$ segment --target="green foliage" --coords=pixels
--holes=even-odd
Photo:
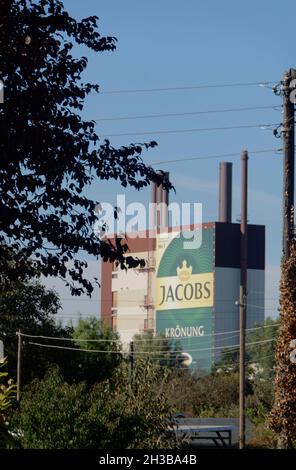
[[[272,339],[277,337],[279,326],[278,327],[279,319],[267,318],[264,323],[264,328],[260,328],[248,333],[246,339],[246,343],[257,343],[252,345],[247,345],[248,358],[248,362],[258,365],[257,377],[266,380],[273,380],[275,372],[275,363],[276,341],[271,341]],[[267,341],[264,343],[258,343],[258,341]]]
[[[246,337],[246,365],[248,369],[248,374],[250,378],[257,377],[266,380],[272,380],[274,377],[275,359],[276,341],[271,341],[272,339],[277,337],[279,319],[275,319],[267,318],[262,327],[258,326],[255,330],[247,332]],[[215,366],[215,370],[220,370],[218,369],[237,371],[239,370],[239,350],[227,349],[222,351],[220,361]]]
[[[7,378],[8,374],[7,372],[4,372],[0,370],[0,415],[1,415],[10,408],[10,407],[12,403],[15,398],[16,391],[16,387],[14,384],[12,379],[8,379],[5,384],[5,379]],[[0,369],[4,368],[7,364],[7,360],[5,357],[4,359],[0,359]]]
[[[43,285],[38,282],[31,282],[29,283],[20,283],[10,284],[10,289],[5,291],[0,292],[0,339],[3,341],[9,365],[9,373],[12,377],[16,377],[17,352],[17,339],[16,332],[20,329],[22,333],[33,335],[39,335],[61,337],[70,337],[72,330],[69,328],[63,328],[55,323],[55,317],[61,307],[59,298],[53,290],[47,289]],[[29,344],[33,339],[22,338],[22,383],[25,384],[34,378],[43,376],[50,363],[57,363],[62,367],[66,365],[67,354],[63,356],[59,353],[53,350],[41,349],[35,346]],[[39,338],[36,342],[40,342]]]
[[[20,444],[22,448],[47,449],[113,449],[136,448],[162,448],[170,445],[170,440],[164,436],[167,425],[167,418],[169,414],[169,408],[162,392],[155,389],[155,371],[151,366],[138,363],[135,367],[135,388],[130,390],[127,370],[124,365],[117,370],[112,379],[101,382],[90,389],[84,383],[72,384],[66,383],[56,368],[52,370],[42,381],[34,380],[24,393],[20,408],[15,417],[14,424],[15,428],[20,430]]]
[[[176,341],[169,340],[165,338],[163,334],[159,333],[155,335],[151,332],[146,332],[134,335],[133,341],[134,353],[134,358],[137,359],[145,358],[150,360],[159,365],[165,367],[176,366],[177,361],[177,357],[181,349],[180,342]]]
[[[220,373],[218,374],[210,374],[197,380],[194,393],[195,397],[195,413],[197,414],[206,408],[207,408],[210,403],[215,413],[219,412],[222,408],[227,414],[227,410],[234,405],[238,405],[239,391],[239,375],[236,373]]]
[[[122,361],[121,346],[118,334],[100,320],[94,317],[89,317],[84,319],[79,319],[78,323],[73,332],[73,337],[77,347],[89,351],[107,351],[103,353],[95,352],[72,352],[72,370],[66,369],[63,372],[64,377],[70,380],[85,381],[91,385],[112,376],[114,371]],[[92,342],[85,342],[86,339],[95,340]]]
[[[227,415],[230,409],[238,405],[239,389],[239,378],[238,373],[228,372],[215,373],[202,376],[195,376],[186,370],[176,370],[171,372],[166,385],[166,395],[172,407],[181,412],[184,412],[194,416],[203,416],[211,414],[214,417],[220,415]]]
[[[237,372],[239,369],[239,351],[231,348],[226,348],[221,351],[221,354],[220,359],[213,367],[213,372],[218,371],[222,369],[224,371],[228,371]],[[248,355],[246,352],[246,360],[248,360]]]
[[[12,379],[7,379],[8,373],[1,370],[7,366],[7,361],[5,357],[4,359],[0,359],[0,448],[6,447],[10,447],[12,444],[12,439],[8,432],[9,420],[8,412],[11,408],[15,399],[16,395],[16,387]]]
[[[5,102],[0,107],[0,213],[0,283],[9,280],[22,280],[27,273],[64,278],[75,295],[93,291],[93,283],[82,275],[88,263],[78,255],[79,250],[112,261],[118,260],[122,266],[136,267],[144,262],[125,255],[128,249],[127,244],[119,238],[112,244],[96,236],[93,229],[97,216],[94,209],[99,202],[86,197],[82,192],[96,180],[118,180],[123,187],[130,186],[138,190],[148,185],[154,180],[168,189],[172,187],[166,177],[143,163],[141,156],[142,151],[157,145],[155,141],[142,144],[135,144],[114,148],[107,139],[101,143],[94,120],[84,121],[81,116],[86,97],[99,91],[99,85],[84,82],[82,76],[88,64],[87,57],[74,57],[72,50],[77,45],[86,48],[95,54],[116,49],[116,38],[108,36],[104,37],[99,32],[97,15],[76,21],[65,9],[62,0],[1,0],[0,56],[2,80],[5,88]]]
[[[16,332],[20,329],[22,333],[30,335],[64,338],[66,340],[49,340],[42,338],[32,338],[22,337],[22,387],[35,378],[42,378],[51,364],[57,364],[65,379],[69,382],[86,380],[89,385],[111,376],[115,368],[120,364],[122,357],[119,352],[121,347],[118,335],[96,318],[80,319],[76,328],[62,327],[56,323],[55,317],[60,308],[60,300],[55,292],[46,288],[38,282],[12,284],[10,290],[0,293],[0,338],[3,342],[9,361],[9,373],[12,377],[16,377],[17,352],[17,339]],[[64,347],[73,347],[79,349],[110,351],[110,353],[91,353],[34,346],[31,342],[40,343],[45,345],[52,344]],[[80,339],[91,339],[105,341],[97,343],[78,341]]]
[[[252,386],[252,391],[247,397],[246,407],[248,416],[253,423],[257,425],[265,422],[266,418],[272,407],[273,402],[274,398],[274,386],[272,381],[268,380],[256,379]]]
[[[252,437],[249,443],[250,447],[254,448],[258,448],[263,449],[261,448],[275,449],[277,446],[277,435],[273,431],[268,428],[265,422],[260,422],[262,423],[259,423],[253,428]]]
[[[216,372],[203,376],[192,375],[189,371],[183,370],[175,370],[171,371],[168,379],[165,384],[165,393],[171,407],[183,413],[200,418],[239,418],[239,373],[234,371],[222,371]],[[248,380],[246,384],[246,414],[252,424],[252,437],[250,443],[250,447],[264,447],[271,448],[275,447],[276,441],[276,437],[274,433],[268,430],[266,422],[267,417],[272,407],[274,393],[274,389],[272,380],[267,380],[257,376],[253,381]]]

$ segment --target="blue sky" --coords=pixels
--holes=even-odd
[[[266,225],[266,278],[267,288],[266,297],[267,313],[273,313],[277,303],[277,288],[281,250],[282,215],[281,211],[282,155],[275,152],[252,154],[252,151],[281,148],[281,140],[275,139],[270,129],[255,128],[214,131],[157,134],[158,131],[164,131],[281,123],[281,108],[236,112],[199,114],[183,116],[112,121],[98,121],[105,118],[127,117],[151,114],[184,113],[247,107],[279,106],[282,100],[273,94],[269,87],[256,86],[198,89],[140,93],[103,94],[107,91],[195,86],[266,81],[279,82],[285,69],[295,66],[293,30],[296,6],[294,1],[287,0],[283,9],[278,3],[264,0],[241,2],[231,0],[206,2],[187,0],[183,2],[173,0],[127,1],[64,0],[64,4],[72,15],[79,18],[91,15],[100,16],[100,33],[118,37],[117,51],[97,55],[82,48],[80,52],[90,58],[85,80],[100,84],[102,95],[93,95],[88,99],[84,112],[85,117],[98,120],[96,129],[100,135],[151,132],[151,134],[114,137],[109,139],[114,146],[126,145],[133,142],[158,141],[158,147],[143,154],[146,163],[191,157],[236,153],[238,157],[222,159],[234,162],[233,219],[238,218],[240,213],[240,151],[247,148],[250,152],[249,169],[249,221]],[[169,171],[176,190],[171,200],[182,202],[203,202],[203,220],[217,220],[219,159],[207,159],[166,164],[156,167]],[[126,191],[115,183],[96,182],[88,191],[89,196],[115,204],[116,193],[125,193],[129,201],[149,201],[149,190],[140,193],[130,190]],[[47,285],[56,287],[63,299],[64,319],[79,312],[83,314],[97,314],[99,309],[97,292],[90,303],[84,299],[69,300],[70,293],[53,280],[48,280]],[[91,261],[90,274],[98,275],[99,266],[97,262]]]

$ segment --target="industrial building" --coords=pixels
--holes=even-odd
[[[143,233],[138,237],[126,235],[126,241],[129,247],[129,254],[145,260],[145,267],[125,271],[117,268],[113,263],[102,262],[101,291],[101,318],[118,332],[124,344],[128,344],[136,333],[147,331],[163,334],[166,338],[178,341],[192,359],[191,367],[206,371],[210,370],[213,363],[219,359],[221,351],[225,348],[238,345],[239,315],[240,265],[241,236],[239,223],[232,223],[231,216],[232,172],[231,163],[220,163],[219,221],[210,222],[186,227],[167,227],[169,218],[166,209],[168,197],[164,190],[154,185],[152,189],[152,201],[156,203],[165,202],[156,213],[156,231]],[[265,226],[248,224],[248,264],[247,276],[248,292],[246,300],[247,310],[247,329],[264,322],[265,260]],[[202,241],[198,248],[184,249],[185,234],[201,231]]]

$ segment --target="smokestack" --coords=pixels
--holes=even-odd
[[[168,214],[169,196],[169,191],[161,187],[161,201],[160,201],[162,204],[161,214],[162,212],[161,219],[161,227],[168,227]],[[169,177],[169,172],[166,172],[165,175],[165,177],[168,181]]]
[[[153,214],[153,227],[156,227],[157,229],[166,227],[168,224],[168,212],[169,196],[168,191],[164,189],[161,185],[159,186],[154,182],[152,182],[151,187],[151,202],[155,204],[155,210]],[[167,171],[164,176],[169,180],[169,173]]]
[[[159,217],[157,209],[157,204],[159,196],[159,192],[157,184],[153,181],[151,183],[151,202],[153,205],[152,220],[152,228],[154,229],[158,227],[159,225],[159,220],[158,222]]]
[[[232,219],[232,162],[220,162],[219,169],[219,222],[231,223]]]

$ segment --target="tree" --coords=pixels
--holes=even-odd
[[[252,385],[252,393],[248,394],[246,407],[247,409],[247,414],[254,424],[259,424],[261,423],[266,425],[266,419],[268,415],[271,410],[274,398],[274,386],[272,380],[264,380],[256,378]]]
[[[253,364],[252,372],[257,372],[258,378],[264,379],[269,381],[273,380],[275,371],[276,338],[278,333],[278,329],[279,319],[266,318],[262,328],[255,329],[247,334],[246,343],[254,343],[247,346],[249,368]]]
[[[163,394],[154,390],[155,378],[153,368],[143,365],[135,370],[137,377],[137,388],[131,396],[128,386],[128,377],[124,367],[120,368],[112,378],[94,386],[90,389],[83,383],[69,385],[63,378],[57,369],[52,370],[42,381],[36,380],[27,389],[23,397],[19,410],[15,416],[14,427],[19,430],[20,442],[22,448],[45,449],[114,449],[137,448],[161,448],[170,446],[170,440],[164,437],[167,426],[167,418],[169,414],[169,408]]]
[[[17,341],[16,332],[20,329],[22,333],[30,335],[39,336],[66,337],[71,338],[72,331],[69,327],[64,328],[56,324],[55,318],[61,306],[59,298],[55,291],[46,288],[38,282],[32,282],[28,283],[21,283],[11,284],[8,291],[0,293],[0,339],[4,342],[5,352],[8,358],[9,368],[9,373],[12,377],[16,377],[17,352]],[[23,346],[22,351],[22,383],[26,384],[34,378],[43,376],[50,363],[56,363],[61,366],[69,367],[69,360],[67,353],[62,356],[57,354],[55,350],[51,350],[41,349],[28,343],[33,342],[38,343],[46,341],[40,339],[23,337],[22,342]]]
[[[251,331],[247,331],[246,338],[246,367],[248,370],[250,376],[256,376],[259,378],[266,380],[272,380],[274,376],[275,361],[276,339],[278,332],[279,319],[267,318],[262,326],[259,325],[254,327]],[[237,371],[239,368],[239,349],[226,348],[222,351],[220,361],[215,365],[215,369],[220,369]]]
[[[171,340],[166,339],[163,334],[159,333],[155,335],[151,332],[145,332],[140,334],[135,334],[133,338],[133,348],[134,350],[133,357],[135,360],[139,359],[143,359],[151,361],[163,367],[168,366],[175,366],[179,363],[177,358],[181,351],[181,346],[179,341],[175,342]]]
[[[221,355],[220,359],[213,367],[213,371],[216,371],[221,369],[225,371],[235,371],[237,372],[239,368],[239,352],[237,349],[235,350],[231,348],[226,348],[221,351]],[[249,359],[248,353],[246,351],[246,361],[250,360]]]
[[[90,317],[85,319],[79,319],[78,324],[74,330],[72,336],[78,348],[85,349],[90,352],[73,352],[73,357],[72,361],[76,361],[76,370],[74,374],[66,369],[63,374],[66,379],[72,373],[77,381],[85,381],[91,385],[112,376],[115,369],[119,366],[122,361],[121,345],[118,334],[100,320],[94,317]],[[93,340],[91,341],[83,341],[85,340]]]
[[[104,260],[117,261],[124,267],[135,267],[143,264],[143,260],[134,259],[126,254],[128,247],[124,240],[117,238],[114,243],[97,238],[92,229],[96,220],[95,208],[99,201],[89,200],[82,191],[96,179],[102,180],[117,179],[124,188],[128,185],[138,190],[148,185],[152,180],[168,189],[172,187],[166,177],[143,163],[141,156],[142,150],[155,147],[156,141],[114,148],[108,140],[101,142],[95,130],[95,121],[83,121],[81,114],[86,96],[99,91],[99,85],[82,82],[82,74],[87,66],[87,57],[76,58],[73,54],[73,44],[84,46],[95,52],[112,51],[116,48],[116,37],[102,37],[98,30],[98,17],[92,16],[78,21],[69,15],[60,0],[0,0],[1,19],[0,30],[0,45],[1,79],[5,88],[5,102],[0,107],[0,281],[19,280],[28,274],[62,277],[70,286],[73,294],[79,295],[84,291],[91,293],[93,289],[92,283],[82,275],[87,262],[78,255],[80,251]]]
[[[291,448],[296,438],[296,365],[290,361],[290,357],[291,349],[290,344],[292,340],[296,339],[296,316],[295,314],[296,306],[296,243],[294,237],[290,242],[289,256],[282,263],[282,273],[280,285],[280,314],[281,324],[279,329],[276,353],[275,401],[269,417],[270,428],[279,434],[279,446],[282,448]]]

